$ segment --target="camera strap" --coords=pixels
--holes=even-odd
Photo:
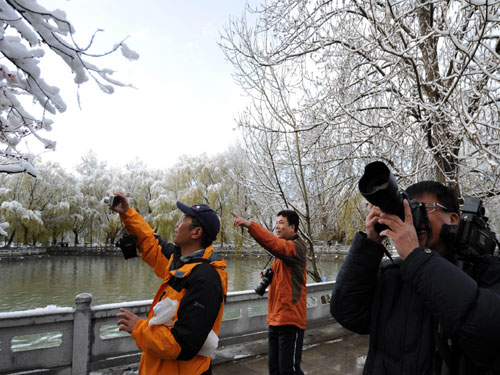
[[[268,266],[271,260],[274,259],[274,256],[270,256],[270,257],[267,262],[265,266],[264,267],[265,270]]]

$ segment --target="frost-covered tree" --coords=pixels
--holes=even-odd
[[[50,130],[54,121],[45,115],[65,111],[66,107],[58,88],[50,85],[43,79],[39,63],[48,53],[58,56],[68,67],[74,75],[75,84],[80,85],[91,79],[106,93],[113,93],[114,87],[124,85],[112,77],[113,71],[96,66],[91,60],[102,55],[91,50],[95,34],[90,39],[90,44],[79,46],[73,38],[75,28],[67,19],[63,10],[47,10],[35,0],[0,0],[0,53],[2,57],[0,64],[0,172],[16,173],[25,171],[33,175],[37,175],[37,171],[33,165],[34,156],[28,153],[24,153],[16,148],[24,137],[35,137],[48,149],[55,149],[55,142],[41,137],[37,132],[42,129]],[[138,55],[129,49],[125,43],[121,42],[114,46],[107,54],[119,49],[127,59],[137,59]]]
[[[146,220],[152,212],[151,202],[153,195],[153,186],[164,178],[165,171],[153,170],[149,168],[142,160],[134,160],[134,161],[126,164],[124,170],[117,176],[120,181],[114,180],[118,185],[112,189],[115,191],[122,191],[126,193],[134,207]]]
[[[248,159],[249,169],[242,182],[248,187],[248,195],[260,207],[263,224],[270,218],[270,230],[274,225],[276,213],[283,209],[292,209],[298,213],[301,220],[300,231],[309,244],[310,275],[319,282],[320,278],[316,265],[314,239],[318,239],[320,224],[325,228],[330,227],[331,221],[329,220],[335,200],[334,190],[336,185],[335,174],[330,170],[326,156],[318,142],[318,138],[311,137],[309,133],[298,131],[297,117],[290,111],[279,120],[268,114],[262,107],[269,104],[264,99],[254,101],[254,107],[239,119],[239,123],[244,135],[245,147]],[[323,233],[325,243],[330,239],[328,233]],[[288,106],[284,98],[279,105]]]
[[[43,231],[45,234],[45,243],[54,245],[58,242],[65,242],[65,234],[72,229],[70,223],[72,223],[70,216],[71,208],[70,201],[77,192],[79,186],[75,177],[71,174],[63,170],[58,164],[45,163],[40,166],[40,171],[48,169],[49,173],[42,176],[47,179],[52,189],[51,198],[42,213]],[[46,165],[52,166],[52,168],[46,168]],[[40,175],[38,178],[42,178]]]
[[[27,245],[30,241],[30,236],[39,231],[43,224],[41,217],[43,208],[48,203],[43,194],[46,186],[42,180],[30,178],[26,173],[7,180],[4,186],[4,192],[0,206],[0,213],[9,224],[11,233],[6,246],[10,246],[16,235],[18,240]]]
[[[110,171],[111,182],[107,193],[111,194],[114,192],[123,192],[127,197],[131,205],[135,209],[143,216],[146,221],[149,221],[153,210],[152,204],[154,188],[164,177],[165,171],[155,170],[150,169],[143,161],[137,159],[126,164],[124,170],[120,170]],[[103,215],[103,224],[106,244],[113,244],[122,230],[122,226],[118,216],[112,210],[104,210]]]
[[[216,211],[221,220],[221,228],[218,238],[218,242],[225,243],[232,238],[232,218],[229,212],[235,208],[234,200],[236,188],[232,159],[229,152],[211,157],[204,155],[191,157],[183,155],[174,166],[166,171],[164,180],[155,185],[153,197],[151,204],[152,208],[151,221],[154,227],[163,235],[172,240],[172,236],[177,220],[182,216],[174,203],[178,200],[186,204],[208,204]]]
[[[80,186],[79,191],[82,194],[75,203],[81,208],[76,211],[81,215],[76,222],[80,231],[85,230],[86,236],[86,242],[91,243],[100,240],[100,236],[107,224],[106,216],[108,208],[101,200],[109,194],[113,179],[117,173],[108,169],[106,163],[98,160],[94,152],[90,151],[82,157],[82,161],[77,168],[79,175]]]
[[[92,232],[92,226],[90,220],[97,218],[95,210],[86,205],[87,200],[83,193],[80,190],[81,183],[79,182],[73,194],[68,199],[69,209],[67,223],[70,230],[73,236],[73,242],[75,246],[79,246],[81,236],[87,228],[90,228],[90,232]]]
[[[63,222],[64,216],[60,214],[65,212],[67,205],[65,201],[65,196],[67,196],[68,184],[69,176],[61,167],[58,163],[48,162],[40,165],[38,177],[36,179],[26,176],[26,185],[29,207],[40,212],[42,225],[36,228],[31,228],[31,238],[33,245],[41,242],[48,243],[49,229],[57,232],[62,235],[64,228]]]
[[[257,100],[249,111],[244,126],[268,132],[308,133],[312,143],[320,141],[330,172],[339,169],[349,172],[348,186],[354,187],[352,180],[360,177],[363,165],[372,159],[386,160],[403,185],[423,179],[435,179],[452,186],[462,195],[492,196],[500,194],[499,180],[500,152],[499,102],[500,96],[500,3],[492,1],[454,1],[436,0],[380,1],[370,0],[324,1],[279,0],[267,2],[254,11],[249,10],[241,19],[232,19],[223,36],[222,45],[227,57],[235,66],[235,79]],[[262,111],[274,121],[260,121]]]

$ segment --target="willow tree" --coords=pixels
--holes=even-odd
[[[221,226],[218,236],[218,242],[222,244],[232,241],[233,221],[230,211],[235,210],[235,198],[238,187],[234,178],[237,166],[229,153],[224,153],[210,157],[204,154],[199,156],[181,156],[175,165],[165,171],[164,177],[153,186],[151,203],[152,211],[150,218],[151,224],[164,239],[172,241],[176,223],[183,214],[176,206],[176,200],[188,205],[207,204],[220,216]]]
[[[294,131],[321,135],[325,149],[331,152],[331,164],[350,172],[351,178],[359,178],[362,165],[373,159],[385,160],[406,183],[429,177],[452,186],[459,192],[485,197],[499,194],[500,137],[499,116],[500,47],[499,43],[500,3],[491,1],[451,1],[437,0],[379,1],[372,0],[314,1],[282,0],[269,2],[256,9],[250,9],[240,18],[231,20],[223,35],[221,43],[227,57],[235,67],[235,78],[250,94],[266,103],[294,102],[290,108],[265,105],[264,112],[281,122],[290,113],[300,120]],[[257,128],[266,132],[279,132],[268,123],[260,123]],[[273,72],[282,70],[283,74],[273,78]],[[256,129],[256,123],[241,124]]]
[[[14,175],[12,178],[3,178],[3,186],[4,194],[0,194],[0,213],[9,224],[9,229],[11,233],[7,246],[16,238],[21,241],[26,245],[30,243],[35,243],[43,237],[45,231],[43,219],[43,214],[49,205],[54,204],[62,187],[58,180],[63,172],[57,164],[47,163],[40,168],[40,177],[35,179],[25,174]]]

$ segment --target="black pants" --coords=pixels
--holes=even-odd
[[[269,375],[303,375],[300,366],[304,334],[304,330],[292,325],[286,325],[282,326],[268,326],[268,343],[269,347],[268,352],[268,357]]]

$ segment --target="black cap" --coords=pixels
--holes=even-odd
[[[177,201],[176,205],[183,213],[189,216],[195,217],[199,221],[203,228],[210,236],[213,242],[215,240],[220,229],[220,221],[218,216],[215,211],[211,209],[209,205],[200,205],[188,206],[178,201]]]

